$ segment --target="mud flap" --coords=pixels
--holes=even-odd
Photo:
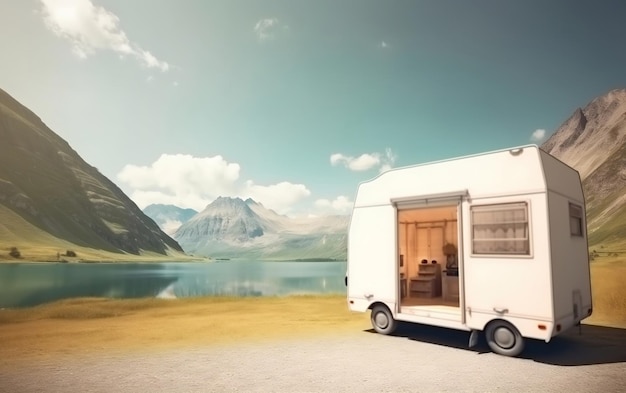
[[[471,330],[470,336],[469,339],[469,348],[471,348],[477,345],[478,338],[479,332],[478,330]]]

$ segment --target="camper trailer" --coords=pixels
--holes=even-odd
[[[524,339],[550,340],[592,314],[592,305],[584,197],[578,172],[536,146],[531,145],[390,170],[359,185],[349,228],[347,273],[346,277],[348,308],[356,312],[370,312],[373,329],[382,334],[392,334],[398,321],[403,321],[468,331],[470,347],[475,344],[479,333],[483,332],[491,350],[501,355],[516,356],[524,349]]]

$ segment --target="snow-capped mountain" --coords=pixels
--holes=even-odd
[[[219,197],[204,210],[182,225],[173,235],[186,252],[198,255],[217,257],[236,257],[274,259],[327,258],[345,259],[346,255],[348,216],[336,216],[296,219],[278,214],[251,199],[243,200],[239,198]]]

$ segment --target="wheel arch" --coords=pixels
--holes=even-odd
[[[383,301],[379,300],[374,300],[376,301],[371,302],[367,308],[369,310],[373,310],[376,306],[380,305],[386,307],[395,318],[396,314],[394,307],[391,306],[387,303]]]

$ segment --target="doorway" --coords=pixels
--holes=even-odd
[[[459,303],[459,249],[458,204],[439,206],[401,209],[397,210],[399,263],[400,312],[410,313],[413,309],[433,306],[450,307],[456,308],[458,313]]]

